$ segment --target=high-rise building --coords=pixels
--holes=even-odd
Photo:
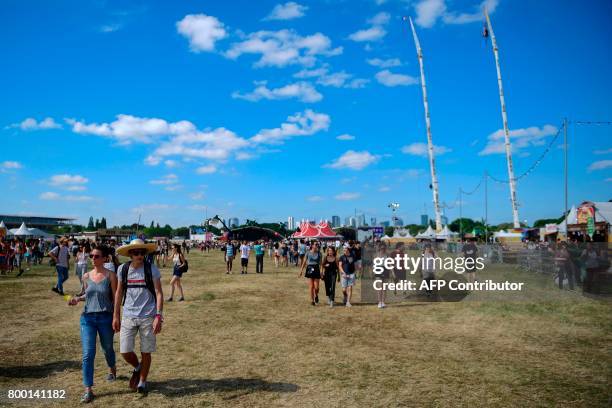
[[[356,225],[357,227],[361,227],[365,226],[366,222],[366,219],[364,214],[358,214],[356,218]]]
[[[403,218],[397,217],[395,219],[395,226],[400,226],[400,227],[404,225],[404,223],[402,219]]]
[[[349,222],[348,226],[353,227],[357,227],[357,218],[355,217],[349,217]]]
[[[287,225],[289,230],[291,230],[295,229],[295,226],[294,217],[290,216],[288,218]]]
[[[377,219],[375,217],[371,217],[370,222],[370,226],[376,226],[377,224]]]
[[[337,228],[335,227],[340,227],[340,222],[341,224],[340,217],[336,215],[335,215],[333,216],[332,217],[332,222],[331,220],[332,227]]]
[[[235,217],[233,218],[229,218],[229,223],[228,227],[232,228],[235,227],[239,226],[239,219]]]
[[[349,227],[350,225],[350,217],[345,217],[344,224],[344,226]]]
[[[429,222],[429,218],[427,214],[422,214],[421,217],[421,225],[423,226],[427,226]]]
[[[390,222],[388,221],[384,221],[379,224],[383,227],[388,227],[390,226]]]

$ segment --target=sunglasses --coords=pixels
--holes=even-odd
[[[138,256],[142,256],[146,255],[147,251],[145,250],[134,250],[129,252],[130,255]]]

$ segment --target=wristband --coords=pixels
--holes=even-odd
[[[158,319],[162,322],[164,321],[163,318],[162,314],[161,313],[157,313],[155,316],[155,318],[160,318]]]

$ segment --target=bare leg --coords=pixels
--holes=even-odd
[[[131,352],[127,353],[122,353],[122,355],[125,361],[129,364],[135,368],[138,367],[139,363],[137,356],[134,352]]]
[[[145,382],[147,378],[151,364],[151,353],[141,353],[141,362],[140,381]]]

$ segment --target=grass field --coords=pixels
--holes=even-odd
[[[183,277],[187,301],[165,304],[165,322],[149,377],[151,392],[146,399],[130,392],[126,384],[130,370],[118,354],[118,382],[107,384],[104,357],[99,349],[96,359],[94,406],[181,406],[412,407],[488,406],[561,407],[610,406],[612,370],[612,320],[610,303],[567,292],[550,300],[511,303],[493,302],[428,303],[405,301],[380,310],[374,305],[360,304],[359,289],[352,308],[309,305],[305,278],[298,279],[295,267],[275,269],[266,257],[264,275],[256,275],[252,258],[249,275],[240,275],[238,266],[232,275],[226,275],[220,251],[202,254],[191,252],[189,272]],[[44,403],[48,406],[77,406],[82,391],[80,366],[81,352],[78,321],[82,306],[68,307],[61,297],[50,291],[56,273],[47,265],[28,271],[20,278],[0,276],[0,307],[3,315],[0,330],[0,405],[10,403],[6,398],[8,389],[66,389],[66,401]],[[78,281],[72,270],[66,293],[76,293]],[[161,270],[166,298],[169,291],[170,269]],[[28,401],[11,401],[21,406]]]

